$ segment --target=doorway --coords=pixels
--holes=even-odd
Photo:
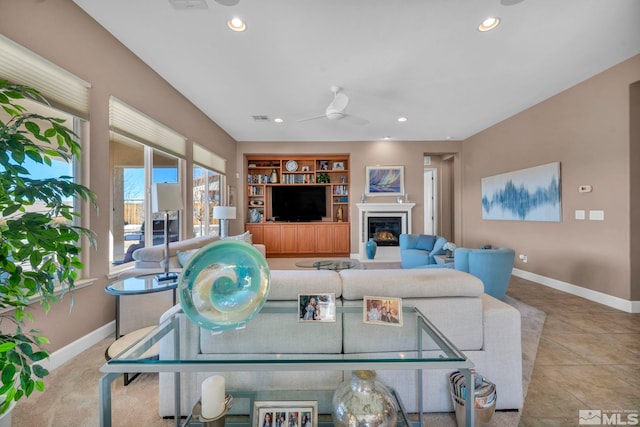
[[[428,235],[437,235],[438,227],[438,205],[437,182],[437,169],[433,168],[424,168],[424,183],[423,181],[425,208],[424,211],[424,233]]]

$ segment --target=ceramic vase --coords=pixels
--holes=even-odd
[[[377,244],[374,240],[373,238],[370,238],[368,242],[365,245],[367,255],[368,259],[374,259],[376,252],[377,248]]]
[[[352,372],[351,379],[342,383],[334,393],[332,402],[333,408],[333,420],[334,426],[345,427],[378,427],[395,426],[397,422],[398,407],[395,399],[387,387],[376,379],[375,371],[369,370],[357,370]]]

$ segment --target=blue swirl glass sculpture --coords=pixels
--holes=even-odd
[[[244,242],[226,240],[213,242],[196,252],[187,262],[179,279],[178,290],[181,307],[190,320],[199,326],[214,331],[221,331],[241,328],[260,311],[267,299],[270,286],[270,274],[267,262],[260,252],[251,245]]]

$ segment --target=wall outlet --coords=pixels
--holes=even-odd
[[[527,255],[525,254],[521,254],[520,253],[519,258],[523,263],[527,263]]]
[[[583,185],[579,186],[579,192],[582,193],[587,193],[592,191],[592,186],[590,185]]]

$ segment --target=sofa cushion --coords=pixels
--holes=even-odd
[[[336,298],[340,298],[342,294],[342,281],[340,276],[337,272],[328,270],[271,270],[271,285],[268,297],[268,301],[297,301],[299,294],[322,294],[335,293]]]
[[[450,269],[389,269],[387,270],[342,270],[339,274],[342,279],[343,286],[342,295],[345,300],[361,300],[365,296],[383,296],[405,298],[470,297],[477,297],[484,292],[482,281],[467,273]]]
[[[184,251],[190,249],[197,249],[211,242],[219,240],[219,236],[202,236],[193,238],[169,243],[169,256],[171,257],[176,256],[178,250]],[[164,250],[164,245],[155,245],[155,246],[148,248],[147,247],[136,250],[133,254],[133,260],[145,262],[154,262],[158,264],[163,261],[165,257]]]
[[[248,231],[245,232],[239,235],[223,237],[221,240],[234,240],[243,241],[247,243],[252,244],[253,243],[252,234]]]
[[[333,354],[342,352],[342,319],[339,315],[335,322],[299,322],[297,314],[298,300],[284,303],[291,306],[292,311],[288,313],[270,313],[264,309],[248,322],[243,330],[231,330],[216,334],[201,328],[200,345],[201,353],[246,353],[250,354],[258,348],[264,353],[296,354],[300,353],[323,354]],[[276,306],[283,306],[283,302],[277,302]],[[267,302],[265,308],[275,303]],[[337,299],[336,304],[341,306],[341,301]]]
[[[418,238],[417,244],[416,245],[416,249],[430,251],[432,250],[437,238],[437,236],[429,235],[420,235]]]
[[[199,249],[189,249],[191,250],[181,251],[177,251],[177,257],[179,264],[180,267],[184,267],[184,266],[187,262]]]

